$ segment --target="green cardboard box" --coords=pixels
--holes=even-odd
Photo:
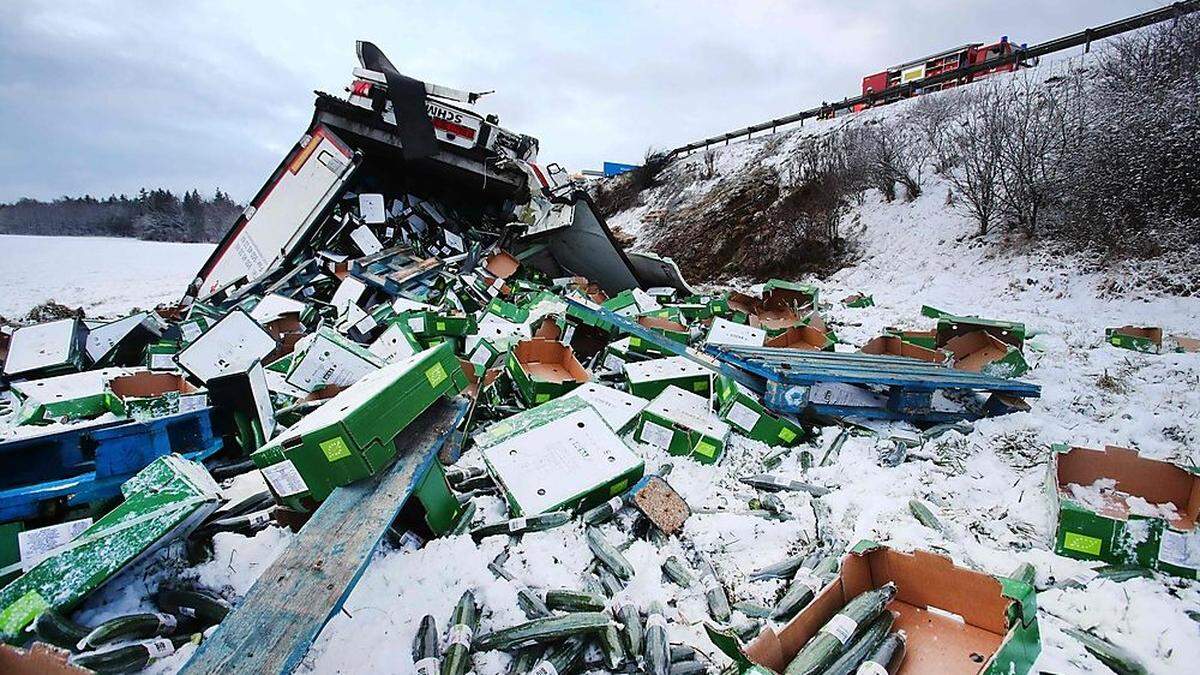
[[[537,405],[562,395],[582,383],[590,381],[590,376],[576,358],[571,348],[557,341],[538,338],[518,342],[507,355],[506,368],[522,399],[528,404]]]
[[[493,298],[488,305],[488,312],[512,322],[519,323],[525,323],[529,318],[529,310],[525,308],[499,298]]]
[[[1034,587],[1020,580],[992,576],[956,565],[947,557],[920,549],[908,554],[870,541],[862,541],[844,557],[837,576],[823,587],[803,610],[783,626],[768,626],[752,641],[743,647],[732,632],[707,623],[705,628],[714,644],[736,662],[737,673],[782,673],[801,647],[835,616],[848,601],[866,591],[893,582],[897,594],[886,607],[896,618],[891,630],[904,630],[908,637],[904,661],[893,661],[887,672],[920,674],[965,673],[976,675],[1026,675],[1041,652]]]
[[[496,423],[475,437],[490,473],[504,492],[512,516],[529,516],[557,510],[582,510],[598,504],[626,490],[642,476],[645,464],[616,434],[599,411],[582,397],[566,396],[543,404]]]
[[[646,399],[600,384],[590,382],[581,385],[562,397],[564,399],[575,397],[583,399],[599,412],[609,426],[618,433],[623,433],[630,428],[648,403]]]
[[[388,324],[384,330],[368,347],[368,351],[384,363],[392,363],[409,357],[423,349],[419,341],[405,322],[401,321],[395,321]]]
[[[868,295],[858,292],[843,298],[842,303],[846,308],[865,308],[875,306],[874,300],[872,295]]]
[[[1134,565],[1194,580],[1200,567],[1200,534],[1195,525],[1200,509],[1200,468],[1185,468],[1163,461],[1140,457],[1136,450],[1112,446],[1101,450],[1055,445],[1047,481],[1055,511],[1055,552],[1068,557],[1086,560],[1100,560],[1111,564]]]
[[[675,386],[686,391],[705,397],[711,396],[713,371],[683,356],[673,356],[651,360],[625,363],[623,369],[630,393],[646,399],[653,399],[663,392],[668,386]]]
[[[634,435],[635,440],[661,448],[673,455],[692,457],[701,463],[710,464],[717,462],[727,443],[730,432],[730,426],[711,412],[708,399],[670,385],[646,406],[641,413]]]
[[[335,488],[377,474],[389,465],[396,455],[395,440],[409,424],[441,396],[453,396],[465,389],[468,384],[450,344],[444,343],[368,374],[252,454],[251,458],[260,469],[278,500],[296,510],[306,510],[307,505],[324,500]]]
[[[951,353],[953,357],[952,365],[955,369],[980,373],[994,377],[1011,378],[1020,376],[1030,369],[1019,349],[984,331],[973,331],[968,333],[961,334],[947,341],[940,349]]]
[[[1018,322],[982,318],[973,316],[957,316],[929,306],[922,306],[921,315],[937,319],[937,341],[934,346],[941,347],[953,338],[966,333],[982,330],[1019,349],[1023,348],[1024,341],[1028,336],[1025,324]]]
[[[687,326],[677,321],[667,318],[647,314],[638,317],[637,323],[646,328],[672,341],[686,346],[690,335]],[[668,355],[668,353],[656,345],[637,336],[629,336],[629,349],[634,352],[649,355]]]
[[[107,386],[112,403],[112,408],[135,420],[144,421],[199,409],[207,406],[207,392],[190,384],[181,374],[140,371],[110,379]]]
[[[1116,347],[1147,353],[1160,353],[1164,334],[1160,327],[1136,326],[1123,326],[1107,328],[1105,332],[1106,341]]]
[[[191,530],[219,505],[220,488],[202,465],[173,454],[157,459],[121,486],[124,501],[98,520],[69,543],[38,563],[26,573],[0,590],[0,635],[13,638],[48,607],[67,612],[127,566],[166,542]]]
[[[765,282],[762,297],[764,303],[774,305],[784,305],[799,308],[806,306],[815,309],[817,305],[818,295],[818,289],[810,284],[786,281],[778,279],[771,279]]]
[[[13,383],[11,389],[21,402],[16,418],[17,424],[41,424],[61,420],[80,420],[94,418],[109,412],[121,413],[119,405],[115,404],[106,387],[107,380],[133,372],[124,368],[106,368]]]
[[[173,340],[160,340],[146,347],[146,354],[145,365],[152,370],[176,370],[177,368],[174,357],[180,349],[180,342]]]
[[[311,392],[328,385],[348,387],[364,376],[377,370],[384,365],[384,360],[366,348],[352,341],[328,326],[322,326],[314,332],[304,337],[291,355],[286,378],[287,383],[304,391]]]
[[[722,375],[717,377],[715,385],[719,409],[719,417],[741,433],[755,440],[774,446],[794,446],[808,436],[803,426],[789,419],[777,416],[766,410],[752,392],[729,377]]]
[[[86,344],[87,326],[76,317],[19,327],[11,334],[3,367],[3,375],[12,378],[26,378],[51,376],[83,370],[86,360]]]

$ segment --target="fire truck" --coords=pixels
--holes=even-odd
[[[922,82],[932,77],[963,68],[1001,59],[1024,50],[1025,45],[1015,45],[1004,35],[995,44],[971,43],[888,68],[880,72],[865,76],[862,81],[862,95],[867,96],[891,90],[900,85],[912,85],[903,89],[891,92],[872,101],[854,106],[855,111],[874,105],[884,105],[900,99],[949,88],[987,77],[995,73],[1008,72],[1035,64],[1021,60],[1005,62],[996,66],[930,85],[922,85]]]

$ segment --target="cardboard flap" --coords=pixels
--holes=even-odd
[[[869,555],[873,587],[893,580],[897,586],[896,600],[920,608],[931,607],[960,616],[966,623],[998,635],[1007,633],[1006,612],[1010,600],[1003,595],[1001,583],[994,577],[955,565],[948,557],[919,549],[910,554],[888,549],[881,555]],[[929,583],[929,579],[937,579],[937,583]]]

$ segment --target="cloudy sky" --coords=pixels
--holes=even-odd
[[[500,115],[503,125],[541,139],[541,162],[557,161],[572,169],[596,168],[605,160],[637,162],[649,146],[665,148],[857,93],[864,73],[965,42],[1010,39],[1032,43],[1162,5],[1143,0],[974,0],[858,0],[630,2],[483,2],[323,1],[3,0],[0,37],[0,199],[134,192],[141,186],[228,191],[239,201],[251,196],[309,123],[313,90],[341,93],[350,80],[356,38],[374,41],[403,72],[423,80],[470,90],[497,90],[478,107]]]

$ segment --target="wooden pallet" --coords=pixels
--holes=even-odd
[[[275,562],[262,575],[231,614],[221,624],[213,636],[203,642],[181,671],[185,675],[249,673],[290,673],[295,670],[326,623],[338,612],[356,585],[387,530],[445,443],[455,435],[455,428],[467,409],[466,399],[460,397],[452,400],[441,399],[412,423],[397,442],[400,451],[397,461],[379,476],[337,489],[327,498]]]

